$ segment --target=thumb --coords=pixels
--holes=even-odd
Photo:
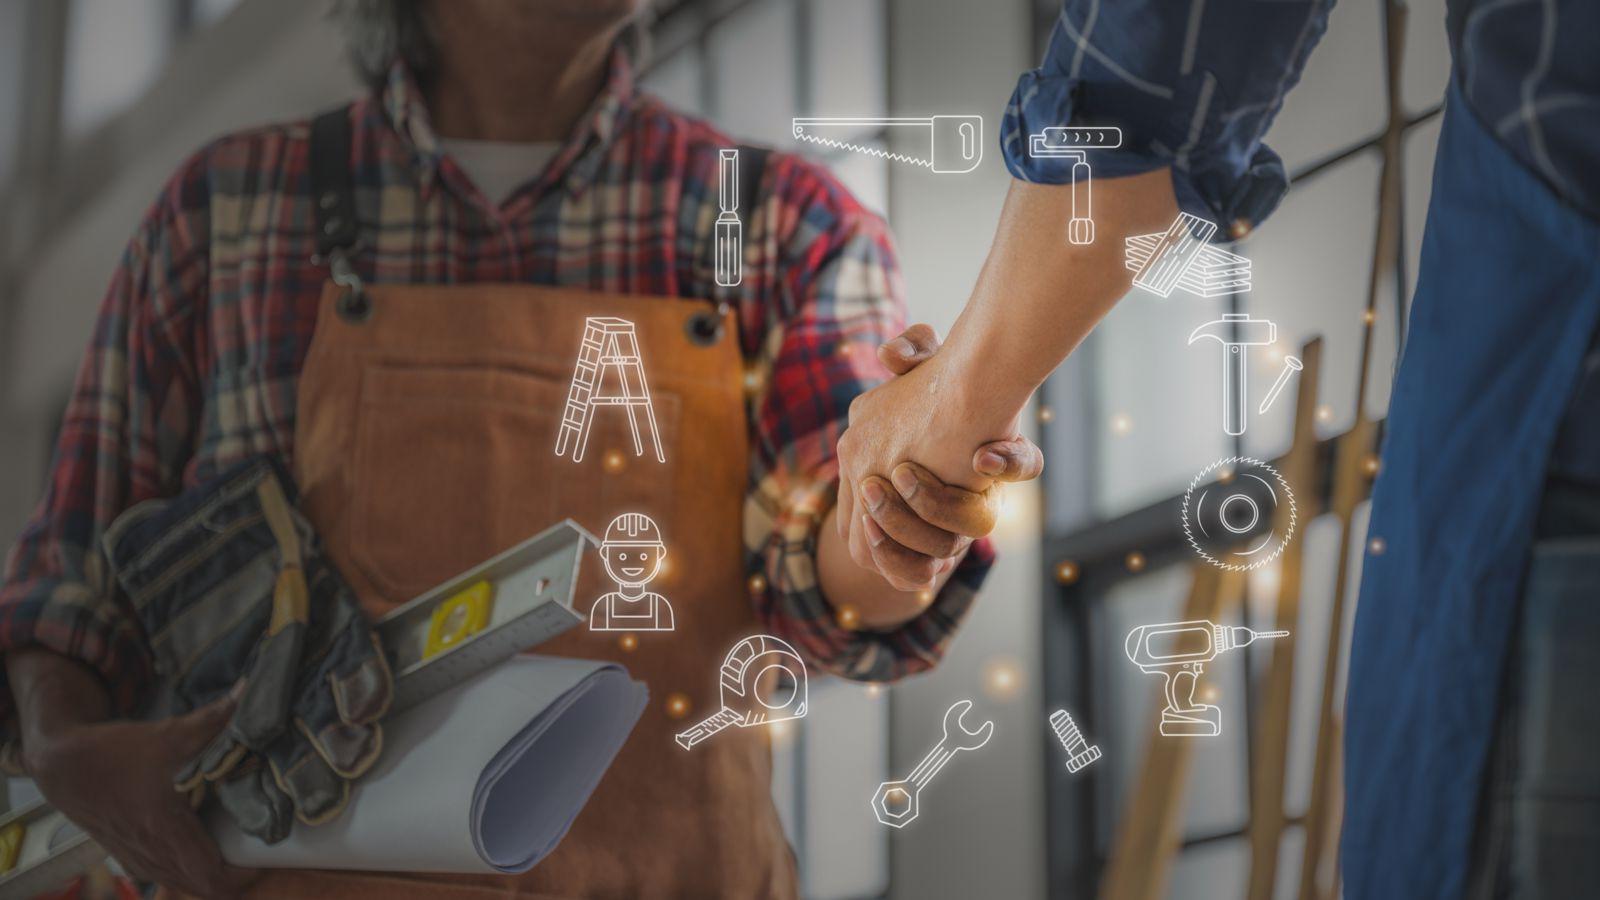
[[[880,346],[878,352],[879,360],[895,375],[904,375],[939,351],[940,343],[938,335],[930,325],[918,323],[911,326],[896,337]]]
[[[232,696],[228,695],[182,715],[171,718],[167,724],[168,747],[177,759],[186,760],[198,756],[229,723],[235,710],[236,702]]]
[[[978,448],[974,455],[973,467],[975,472],[1002,482],[1017,482],[1033,480],[1041,474],[1044,462],[1040,449],[1024,436],[1018,434],[1006,440],[990,442]]]

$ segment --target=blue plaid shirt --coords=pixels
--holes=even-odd
[[[1118,177],[1171,166],[1177,199],[1184,210],[1230,227],[1238,221],[1246,230],[1272,213],[1289,184],[1281,159],[1261,141],[1327,25],[1333,0],[1114,0],[1065,0],[1041,67],[1023,74],[1006,112],[1000,143],[1012,175],[1030,182],[1061,183],[1070,180],[1072,159],[1029,157],[1027,137],[1050,125],[1118,125],[1125,133],[1121,149],[1089,151],[1096,177]],[[1600,4],[1590,0],[1452,0],[1447,20],[1455,53],[1455,76],[1471,109],[1499,141],[1568,203],[1600,219]]]
[[[1455,63],[1404,352],[1396,376],[1369,529],[1382,542],[1366,554],[1352,638],[1345,720],[1343,890],[1346,898],[1456,898],[1466,893],[1490,747],[1537,516],[1545,479],[1600,483],[1600,265],[1600,46],[1600,3],[1593,0],[1451,0],[1448,19]],[[1024,74],[1007,112],[1001,143],[1012,175],[1032,182],[1070,181],[1073,159],[1029,157],[1028,137],[1051,125],[1116,125],[1124,130],[1121,148],[1088,151],[1095,175],[1115,177],[1168,167],[1183,209],[1241,231],[1265,219],[1288,188],[1284,167],[1262,139],[1325,27],[1332,0],[1066,0],[1041,68]],[[1556,785],[1546,803],[1560,805],[1565,787]]]

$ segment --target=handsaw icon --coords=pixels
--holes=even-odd
[[[853,151],[877,157],[926,167],[939,174],[960,174],[973,171],[982,159],[982,117],[974,115],[939,115],[928,117],[793,118],[793,134],[796,139],[828,147]],[[864,132],[878,128],[917,129],[927,134],[929,148],[925,157],[898,153],[858,143]]]

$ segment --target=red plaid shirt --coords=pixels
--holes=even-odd
[[[751,453],[745,529],[749,568],[766,576],[756,601],[761,618],[823,667],[850,678],[886,680],[932,666],[967,609],[993,555],[981,542],[926,613],[891,634],[841,629],[816,584],[815,535],[836,488],[834,450],[852,398],[885,378],[874,347],[903,327],[903,288],[887,227],[819,167],[790,154],[773,153],[745,226],[747,251],[744,284],[730,291],[712,283],[718,148],[735,145],[727,136],[636,91],[620,54],[592,111],[543,173],[496,209],[439,148],[420,94],[404,68],[396,66],[383,93],[354,104],[354,179],[364,247],[356,266],[365,281],[411,283],[522,282],[651,295],[728,298],[739,311],[741,350],[765,387],[750,400]],[[312,335],[325,268],[310,261],[315,249],[308,169],[308,122],[301,121],[223,137],[183,164],[139,226],[107,292],[66,413],[45,497],[9,556],[0,596],[0,651],[34,643],[84,662],[103,675],[119,713],[133,713],[148,693],[153,670],[141,627],[107,579],[96,548],[102,531],[118,513],[144,498],[171,495],[254,453],[292,457],[298,375]]]

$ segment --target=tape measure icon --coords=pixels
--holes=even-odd
[[[733,646],[722,665],[720,678],[721,706],[719,711],[688,730],[677,735],[675,739],[685,750],[731,726],[746,727],[804,717],[807,711],[807,677],[804,663],[791,645],[771,635],[759,634],[742,639]]]

